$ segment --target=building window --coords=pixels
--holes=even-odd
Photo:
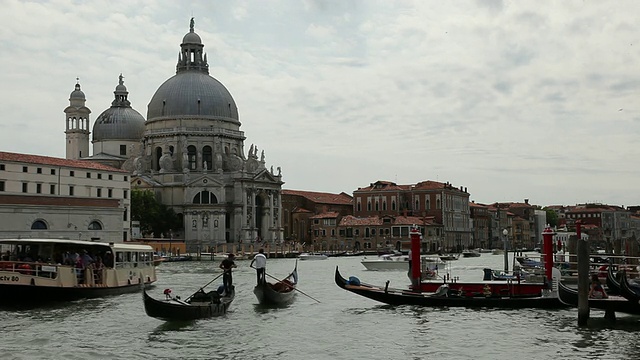
[[[210,169],[212,168],[212,148],[209,146],[205,146],[204,145],[202,155],[203,153],[202,164],[203,168]]]
[[[123,232],[123,242],[126,242],[128,239],[128,234],[125,230],[125,232]]]
[[[128,210],[126,207],[124,210],[123,217],[123,221],[128,221]]]
[[[128,176],[124,176],[124,181],[128,181]]]
[[[23,166],[22,171],[22,172],[27,173],[28,171],[28,167],[27,166]]]
[[[50,186],[50,194],[55,194],[56,185],[52,184]]]
[[[102,197],[102,189],[98,188],[97,191],[97,197]]]
[[[120,155],[127,155],[126,152],[126,145],[120,145]]]
[[[99,222],[95,221],[93,221],[89,224],[88,229],[89,230],[102,230],[102,226]]]
[[[123,193],[123,198],[126,199],[128,198],[128,190],[124,190]]]
[[[0,181],[0,191],[5,191],[5,181]]]
[[[217,204],[217,200],[216,196],[212,193],[208,191],[204,190],[195,195],[193,199],[193,204]]]
[[[44,221],[40,220],[37,220],[33,222],[31,228],[33,230],[44,230],[48,229],[48,227],[46,223]]]
[[[111,175],[108,175],[108,179],[111,180],[113,180],[113,175],[109,174]]]
[[[40,194],[42,191],[42,184],[36,184],[36,193]]]
[[[70,177],[74,177],[75,176],[75,172],[74,171],[70,171],[69,175]]]
[[[42,168],[37,168],[37,172],[38,174],[42,174]]]
[[[102,174],[98,173],[97,176],[98,179],[102,179]]]
[[[23,193],[27,193],[28,191],[28,183],[22,183],[22,191]]]
[[[197,161],[196,154],[196,147],[192,145],[187,146],[188,161],[188,165],[190,170],[196,170]]]
[[[112,198],[113,194],[113,190],[112,189],[108,189],[108,197],[111,198]]]
[[[91,173],[89,172],[86,173],[86,178],[91,178]]]
[[[394,212],[396,209],[396,205],[395,201],[392,201],[392,203],[391,207]]]
[[[55,175],[56,174],[56,170],[55,169],[51,169],[50,172],[51,175]]]
[[[0,170],[4,171],[5,169],[5,164],[0,164]]]
[[[74,195],[74,188],[73,186],[69,186],[69,195],[72,196]]]

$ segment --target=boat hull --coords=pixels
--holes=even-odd
[[[254,293],[261,305],[266,305],[281,306],[290,304],[295,299],[296,291],[296,287],[298,282],[297,261],[293,271],[285,278],[275,283],[265,282],[254,287]]]
[[[485,296],[475,296],[462,295],[458,296],[444,295],[437,293],[423,293],[406,290],[375,286],[362,283],[355,285],[343,278],[336,267],[335,277],[335,281],[338,286],[346,290],[356,294],[376,301],[395,306],[400,305],[414,305],[430,307],[456,307],[479,308],[500,308],[509,309],[532,308],[553,309],[567,307],[556,297],[547,297],[534,295],[524,296],[501,296],[497,295]]]
[[[167,321],[186,321],[219,316],[226,314],[235,296],[235,290],[232,290],[230,294],[224,296],[219,299],[219,303],[207,302],[209,303],[189,303],[178,300],[174,298],[172,299],[159,300],[152,297],[145,291],[143,291],[143,300],[145,311],[148,316]]]
[[[640,315],[640,305],[636,302],[630,301],[620,296],[609,296],[608,298],[598,299],[588,298],[589,308],[612,311],[629,314]],[[578,305],[579,294],[577,289],[572,288],[561,282],[560,281],[558,288],[558,293],[560,301],[569,306],[577,307]]]
[[[64,287],[21,285],[14,285],[0,284],[0,293],[8,295],[0,297],[0,304],[33,304],[71,301],[88,298],[97,298],[107,296],[118,295],[128,293],[134,293],[141,290],[141,285],[138,284],[114,287]],[[151,287],[151,283],[146,283],[144,287]]]

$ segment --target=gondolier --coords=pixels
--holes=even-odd
[[[267,260],[264,254],[264,250],[260,247],[258,254],[255,255],[251,262],[250,266],[256,268],[257,281],[257,285],[264,284],[265,282],[265,278],[266,264]],[[253,266],[255,262],[255,267]]]
[[[230,293],[232,289],[233,285],[232,276],[232,268],[236,268],[237,266],[234,261],[235,257],[234,253],[229,253],[227,258],[222,261],[219,267],[223,270],[223,283],[226,294]]]

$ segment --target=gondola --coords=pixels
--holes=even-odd
[[[481,293],[467,293],[462,290],[449,289],[448,284],[442,284],[436,292],[422,293],[388,287],[388,282],[384,287],[362,283],[357,278],[344,279],[336,266],[335,277],[335,283],[341,288],[358,295],[390,305],[415,305],[429,307],[457,307],[480,308],[499,308],[510,309],[531,308],[554,309],[568,307],[555,296],[533,295],[505,296],[492,293],[489,283],[487,286],[487,292]]]
[[[640,315],[640,305],[636,302],[630,301],[620,296],[611,295],[606,298],[599,299],[589,298],[588,303],[589,303],[589,307],[598,309],[618,312],[622,313]],[[569,306],[578,307],[578,290],[570,287],[561,282],[558,284],[558,294],[561,302]]]
[[[616,275],[613,270],[613,266],[609,264],[607,271],[606,286],[607,284],[607,291],[609,295],[621,295],[620,283],[617,278]]]
[[[293,271],[285,278],[274,283],[265,281],[265,282],[254,287],[254,291],[259,303],[262,305],[286,305],[290,303],[294,300],[296,293],[296,287],[298,282],[297,265],[297,260]]]
[[[166,299],[160,300],[153,298],[145,291],[143,291],[143,298],[145,311],[148,316],[167,321],[183,321],[214,317],[225,314],[235,297],[235,289],[232,285],[230,293],[221,295],[216,291],[205,292],[202,288],[193,295],[183,301],[178,297],[172,297],[169,291],[165,290]]]
[[[625,298],[631,302],[639,303],[640,299],[640,287],[635,283],[630,283],[626,273],[623,269],[620,273],[620,294]]]

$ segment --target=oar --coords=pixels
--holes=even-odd
[[[293,287],[293,290],[297,291],[306,296],[310,298],[319,303],[321,302],[300,290],[295,287]],[[271,278],[279,282],[281,282],[281,280],[265,272],[265,274]],[[255,269],[255,267],[251,266],[251,267]],[[288,286],[286,283],[282,283],[284,284]]]
[[[225,273],[223,271],[223,273],[217,276],[209,282],[203,286],[197,291],[194,294],[190,295],[187,299],[183,300],[186,301],[193,297],[194,296],[200,291],[202,290],[209,285],[219,278]]]

